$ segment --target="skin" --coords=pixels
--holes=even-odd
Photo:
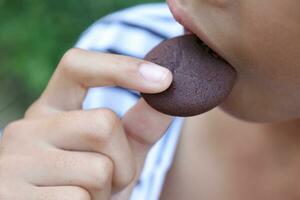
[[[171,122],[171,117],[158,112],[153,109],[141,100],[120,119],[113,111],[106,109],[101,109],[85,111],[81,110],[82,103],[89,87],[116,85],[133,89],[143,92],[154,93],[166,90],[172,81],[172,75],[170,71],[155,65],[150,66],[154,69],[160,68],[163,72],[158,80],[145,78],[144,73],[140,73],[143,66],[149,69],[146,61],[122,56],[92,52],[76,49],[71,49],[62,58],[46,89],[42,95],[26,112],[24,119],[8,125],[1,140],[0,151],[0,200],[20,199],[25,200],[39,199],[60,200],[89,200],[128,199],[132,189],[140,174],[145,157],[150,148],[163,134]]]
[[[300,135],[299,137],[300,124],[295,121],[263,124],[246,122],[232,117],[219,108],[217,108],[205,114],[198,116],[186,119],[183,127],[180,141],[177,150],[173,165],[167,176],[161,200],[201,199],[206,200],[238,200],[242,199],[249,200],[255,199],[260,200],[270,199],[279,200],[285,199],[290,200],[295,200],[300,198],[299,185],[300,176],[299,175],[300,161],[299,157],[300,151]]]
[[[169,4],[178,21],[204,40],[230,63],[236,70],[238,74],[238,79],[234,88],[228,99],[219,108],[202,115],[186,119],[173,165],[168,174],[161,200],[168,200],[193,199],[226,200],[255,199],[260,200],[271,199],[280,200],[284,199],[295,200],[300,198],[299,185],[300,149],[299,145],[300,115],[300,94],[299,90],[300,76],[300,14],[297,10],[300,8],[300,2],[295,0],[280,1],[276,0],[263,1],[253,0],[170,0]]]
[[[174,15],[181,23],[208,43],[234,67],[238,73],[238,80],[231,94],[222,107],[227,113],[244,120],[259,122],[270,122],[297,119],[300,115],[300,94],[299,89],[300,81],[299,77],[300,71],[300,42],[299,38],[300,32],[300,2],[296,0],[289,0],[285,1],[277,0],[262,1],[256,0],[169,0],[169,4]]]
[[[251,0],[174,0],[170,3],[173,12],[178,20],[216,49],[238,72],[238,80],[231,94],[221,107],[202,115],[186,119],[173,165],[167,177],[162,196],[162,200],[203,199],[215,200],[266,199],[299,199],[299,139],[300,95],[299,91],[300,79],[299,53],[300,17],[299,9],[300,3],[296,0],[269,0],[265,1]],[[87,87],[116,85],[151,93],[163,91],[169,86],[172,78],[169,71],[163,81],[154,83],[147,81],[138,73],[143,61],[131,58],[72,49],[65,54],[42,96],[31,106],[22,120],[12,123],[5,129],[0,152],[0,199],[39,199],[122,200],[128,199],[132,188],[141,170],[145,156],[151,145],[161,137],[170,122],[171,118],[155,111],[141,100],[121,120],[111,111],[105,109],[86,111],[80,110]],[[125,73],[115,70],[121,63]]]

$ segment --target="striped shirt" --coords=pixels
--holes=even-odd
[[[139,58],[143,58],[152,48],[165,39],[177,36],[183,33],[183,28],[173,18],[166,4],[159,3],[148,4],[132,7],[109,15],[96,22],[84,32],[75,46],[82,49],[97,51],[121,54]],[[140,179],[134,189],[130,199],[133,200],[158,200],[164,183],[165,177],[172,163],[179,137],[183,118],[174,118],[166,133],[152,148],[148,154]],[[103,87],[101,88],[91,88],[88,93],[83,105],[83,109],[104,108],[102,107],[113,109],[121,118],[127,110],[137,102],[140,97],[138,92],[118,87]]]

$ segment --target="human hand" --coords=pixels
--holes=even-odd
[[[104,86],[119,86],[147,93],[158,93],[168,88],[173,77],[168,69],[151,66],[145,61],[123,56],[109,54],[90,52],[78,49],[71,49],[64,55],[47,87],[39,99],[27,110],[24,119],[10,124],[5,130],[0,146],[0,200],[7,200],[15,199],[22,200],[42,199],[46,200],[89,200],[128,199],[132,189],[142,169],[144,160],[149,149],[163,134],[171,121],[171,117],[158,112],[147,105],[142,99],[131,109],[127,112],[123,119],[118,118],[115,113],[107,109],[101,109],[85,111],[81,110],[82,103],[89,87]]]

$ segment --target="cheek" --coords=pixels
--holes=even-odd
[[[247,59],[246,62],[256,64],[269,66],[273,65],[274,66],[278,65],[281,66],[278,70],[281,70],[283,65],[289,65],[283,68],[296,66],[290,66],[291,62],[298,63],[299,59],[298,56],[300,49],[300,19],[296,20],[286,11],[276,7],[272,8],[266,3],[265,4],[261,3],[257,6],[253,5],[248,5],[248,9],[244,8],[241,10],[248,10],[248,12],[241,13],[239,17],[239,22],[236,23],[237,28],[237,32],[233,33],[239,42],[239,53],[235,52],[243,58]],[[273,70],[277,70],[275,66]]]
[[[300,13],[298,9],[300,6],[300,1],[292,0],[283,1],[281,0],[247,0],[243,1],[225,0],[179,0],[182,7],[192,15],[191,19],[195,25],[205,33],[210,39],[224,54],[223,56],[235,67],[238,72],[238,78],[237,83],[228,99],[223,103],[222,108],[230,114],[244,120],[264,122],[286,120],[300,117],[300,38]]]
[[[229,113],[239,118],[252,121],[258,121],[262,122],[294,119],[300,117],[300,43],[300,22],[299,13],[287,2],[283,5],[282,1],[273,0],[256,2],[253,0],[240,5],[240,9],[248,12],[240,12],[238,20],[234,21],[237,31],[231,33],[236,39],[237,43],[230,41],[231,43],[233,52],[232,61],[239,74],[239,79],[231,95],[222,107]]]
[[[215,7],[224,8],[225,8],[229,5],[230,1],[231,0],[206,0],[207,3]]]

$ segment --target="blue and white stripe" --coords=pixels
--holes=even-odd
[[[166,4],[156,3],[137,6],[108,15],[95,23],[83,33],[81,37],[75,46],[83,49],[127,55],[134,57],[141,58],[155,46],[163,40],[169,38],[182,34],[183,28],[173,18]],[[183,119],[179,118],[175,118],[163,138],[152,147],[146,159],[143,171],[140,177],[140,180],[134,189],[130,200],[158,200],[163,186],[166,175],[172,164],[173,158],[180,135],[180,131]],[[118,87],[105,87],[101,88],[91,88],[83,104],[83,109],[88,109],[104,107],[112,109],[121,117],[137,102],[140,97],[137,92]]]

